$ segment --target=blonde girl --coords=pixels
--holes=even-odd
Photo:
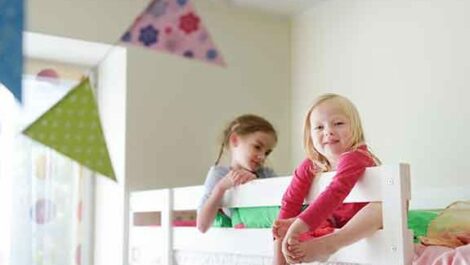
[[[273,233],[275,240],[275,249],[274,264],[296,263],[326,260],[329,256],[340,248],[350,244],[372,233],[381,227],[381,205],[377,203],[342,203],[366,168],[377,165],[379,161],[368,149],[357,109],[347,98],[334,94],[326,94],[317,98],[307,113],[304,126],[304,144],[307,157],[295,170],[292,181],[283,196],[281,208],[278,219],[273,226]],[[336,170],[336,174],[327,189],[323,192],[301,213],[301,207],[316,174]],[[337,232],[331,233],[338,228]]]

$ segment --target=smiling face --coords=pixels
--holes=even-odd
[[[337,160],[341,154],[347,151],[351,148],[353,135],[350,118],[346,114],[339,104],[333,100],[326,100],[313,109],[310,115],[310,126],[311,132],[310,136],[313,144],[313,148],[320,154],[325,157],[333,168],[335,168]]]
[[[243,168],[248,170],[254,172],[264,165],[265,160],[275,146],[276,144],[276,137],[271,133],[259,131],[242,136],[234,134],[230,137],[230,146],[232,159],[231,164],[231,168]]]

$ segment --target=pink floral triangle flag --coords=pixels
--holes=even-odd
[[[139,15],[130,28],[121,38],[121,41],[135,45],[179,55],[191,59],[196,59],[224,66],[225,62],[220,52],[215,46],[211,38],[209,33],[203,24],[192,3],[188,0],[152,0],[148,7]]]

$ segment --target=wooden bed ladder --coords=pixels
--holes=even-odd
[[[412,234],[407,226],[408,203],[411,197],[410,184],[410,169],[408,164],[397,164],[393,165],[384,165],[367,169],[363,177],[357,184],[353,190],[346,199],[346,202],[382,201],[383,228],[370,237],[360,241],[337,252],[330,260],[334,261],[351,262],[355,262],[361,264],[384,265],[412,265],[413,249]]]

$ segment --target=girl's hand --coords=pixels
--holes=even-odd
[[[276,220],[273,224],[272,229],[273,236],[275,239],[282,240],[286,234],[290,226],[295,220],[297,218],[290,218],[286,219],[280,219]]]
[[[256,179],[256,175],[253,173],[245,169],[232,169],[229,173],[230,176],[233,183],[233,186],[236,186],[244,184],[252,180]]]
[[[300,241],[298,240],[298,236],[294,237],[291,237],[287,236],[283,239],[282,244],[282,254],[284,255],[284,259],[286,260],[288,264],[294,264],[301,263],[304,256],[304,254],[298,247]]]
[[[307,232],[309,228],[307,224],[305,224],[300,218],[296,218],[290,226],[287,231],[282,243],[282,251],[285,258],[288,262],[292,264],[296,263],[300,263],[305,254],[302,250],[298,248],[299,242],[299,236],[303,233]]]
[[[231,169],[228,174],[219,182],[220,186],[223,190],[227,190],[231,188],[248,182],[254,179],[256,179],[256,175],[253,173],[247,170],[243,169]]]

